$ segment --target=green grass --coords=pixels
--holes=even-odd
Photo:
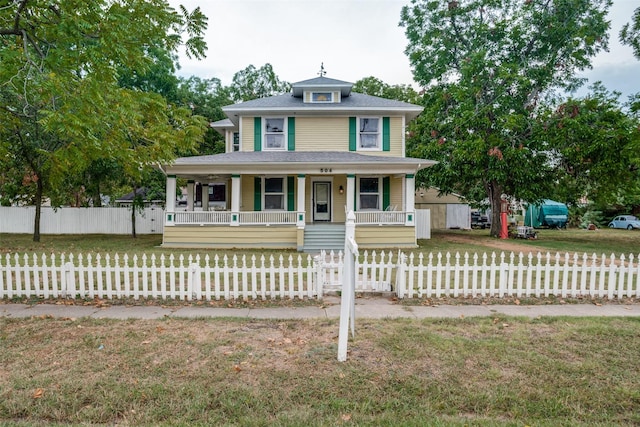
[[[423,426],[534,426],[640,425],[640,374],[636,368],[640,355],[640,318],[543,318],[533,319],[497,317],[439,320],[358,320],[356,338],[350,344],[348,362],[337,363],[337,320],[279,321],[222,319],[114,320],[32,318],[20,320],[0,319],[0,425],[176,425],[319,426],[330,425]]]
[[[531,248],[536,251],[592,253],[610,255],[611,253],[628,255],[632,253],[638,256],[640,245],[640,232],[636,231],[604,229],[593,231],[579,229],[557,230],[544,230],[538,230],[539,238],[535,240],[509,239],[503,240],[490,237],[488,230],[433,230],[431,240],[419,240],[419,248],[412,252],[461,252],[478,253],[490,251],[500,251],[500,244],[508,250],[508,245],[515,244]],[[141,235],[134,239],[129,236],[117,235],[43,235],[40,242],[33,242],[31,235],[21,234],[0,234],[0,253],[85,253],[116,253],[169,255],[208,254],[212,257],[216,255],[221,256],[235,254],[248,256],[265,254],[274,256],[295,254],[296,251],[252,250],[173,249],[160,247],[162,240],[161,235]]]
[[[421,251],[484,252],[488,249],[499,251],[502,244],[508,250],[509,245],[517,245],[531,248],[536,252],[540,250],[559,253],[572,252],[592,254],[592,253],[609,255],[613,253],[617,255],[623,254],[628,255],[632,253],[637,257],[640,252],[640,231],[603,229],[592,231],[579,229],[555,230],[539,229],[538,234],[538,239],[533,240],[515,239],[507,239],[503,240],[491,237],[487,230],[435,230],[432,234],[432,239],[419,241]],[[460,239],[467,240],[461,244]]]

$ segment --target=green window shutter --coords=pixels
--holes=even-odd
[[[384,151],[390,151],[390,118],[388,117],[383,117],[382,141],[383,152]]]
[[[261,151],[262,145],[262,132],[261,117],[254,117],[254,151]]]
[[[288,144],[288,151],[295,151],[295,117],[289,117],[288,120],[288,138],[287,136]]]
[[[260,211],[262,210],[261,205],[261,183],[262,179],[259,177],[254,177],[254,211]]]
[[[356,117],[349,117],[349,151],[356,151],[357,149],[357,130]]]
[[[386,210],[390,205],[390,177],[386,176],[387,177],[383,177],[383,209]]]
[[[295,209],[295,186],[294,188],[295,177],[293,176],[288,176],[287,179],[287,210],[290,211],[294,211]]]

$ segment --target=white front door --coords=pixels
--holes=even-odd
[[[331,208],[330,204],[331,196],[331,182],[314,182],[313,189],[313,221],[331,221]]]

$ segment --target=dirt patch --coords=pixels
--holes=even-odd
[[[480,240],[472,236],[456,235],[450,235],[446,237],[447,241],[460,244],[479,245],[498,250],[502,252],[527,253],[547,252],[549,250],[542,247],[520,244],[516,241],[511,239],[491,240],[486,239]]]

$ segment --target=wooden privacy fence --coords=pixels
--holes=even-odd
[[[326,292],[341,290],[344,262],[342,252],[322,253],[317,256],[293,254],[249,256],[151,255],[48,255],[7,254],[0,258],[0,298],[36,297],[41,298],[143,298],[189,300],[305,298],[322,298]],[[399,298],[492,296],[497,297],[549,296],[566,297],[587,296],[613,298],[640,297],[640,266],[637,257],[557,254],[474,254],[410,253],[378,252],[361,252],[355,263],[355,292],[395,292]]]

